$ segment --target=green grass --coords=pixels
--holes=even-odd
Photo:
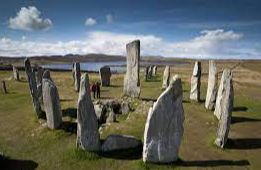
[[[180,67],[176,67],[171,70],[172,75],[177,74],[181,76],[183,84],[183,103],[185,114],[184,133],[179,155],[183,161],[195,161],[197,164],[190,163],[192,166],[185,166],[178,164],[163,165],[151,164],[144,164],[142,160],[140,151],[129,150],[119,154],[115,153],[107,155],[97,154],[83,151],[76,148],[76,134],[61,129],[57,130],[50,130],[42,126],[38,121],[33,110],[27,82],[23,81],[19,82],[10,79],[11,71],[0,71],[0,79],[6,79],[8,94],[0,94],[0,151],[4,153],[9,158],[17,160],[31,160],[36,163],[38,169],[196,169],[200,168],[233,169],[258,169],[261,165],[259,159],[261,155],[260,147],[255,149],[236,149],[234,148],[222,150],[213,145],[217,128],[217,121],[213,115],[213,111],[207,111],[204,107],[204,103],[189,103],[189,93],[190,89],[189,78],[192,69],[190,65],[187,71]],[[161,93],[162,77],[163,68],[159,68],[157,76],[152,80],[145,82],[143,73],[141,76],[141,94],[140,99],[134,99],[130,106],[135,110],[125,115],[117,115],[118,122],[116,122],[104,127],[101,134],[101,138],[104,139],[111,134],[119,134],[132,135],[139,139],[143,140],[144,128],[148,110],[152,104],[151,100],[156,100]],[[234,106],[242,109],[237,111],[233,112],[233,116],[247,118],[255,120],[261,119],[261,101],[248,94],[248,88],[241,90],[235,87],[235,101]],[[51,75],[58,88],[61,101],[61,105],[63,110],[70,108],[75,110],[77,105],[78,94],[74,91],[70,72],[52,72]],[[261,140],[260,131],[261,127],[259,121],[250,121],[248,119],[231,125],[230,139],[254,139]],[[121,98],[124,74],[118,74],[111,77],[112,86],[102,88],[101,96],[103,99],[114,98]],[[219,160],[235,161],[246,160],[251,164],[249,166],[245,165],[240,166],[232,163],[229,165]],[[206,76],[202,76],[202,91],[201,98],[204,99],[206,91]],[[98,74],[89,74],[91,83],[98,80]],[[70,122],[76,119],[66,115],[62,120]],[[216,160],[215,166],[203,162]],[[139,157],[132,157],[138,153]]]

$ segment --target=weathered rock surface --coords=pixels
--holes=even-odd
[[[27,57],[24,61],[25,69],[26,75],[27,73],[27,78],[29,86],[30,92],[32,98],[33,106],[38,118],[40,118],[44,117],[44,114],[41,108],[41,102],[39,100],[39,96],[38,96],[39,94],[37,89],[37,85],[34,71],[32,69],[30,62],[28,58]]]
[[[38,99],[41,105],[41,109],[44,110],[43,102],[42,87],[42,82],[44,71],[44,69],[43,68],[38,66],[37,68],[36,77],[37,89],[38,95]]]
[[[13,67],[13,74],[14,80],[19,81],[20,80],[19,75],[19,71],[14,65]]]
[[[207,96],[206,94],[205,108],[209,110],[214,110],[216,99],[216,98],[218,87],[217,88],[218,75],[216,66],[215,61],[211,60],[209,62],[209,70],[208,81]]]
[[[148,115],[145,127],[144,137],[143,154],[143,162],[167,163],[171,162],[176,161],[178,157],[178,153],[184,129],[183,130],[184,112],[182,103],[182,99],[183,93],[181,79],[176,75],[171,81],[167,89],[162,93],[154,104],[150,109]]]
[[[232,110],[233,110],[233,104],[234,94],[233,89],[232,74],[231,70],[225,69],[223,72],[220,84],[215,112],[215,115],[218,117],[219,121],[217,135],[215,142],[216,145],[222,148],[224,148],[225,145],[227,141],[230,127]]]
[[[44,106],[46,114],[47,122],[47,126],[52,129],[56,129],[61,125],[62,121],[62,115],[58,90],[54,83],[51,79],[45,78],[43,78],[42,83],[43,101]]]
[[[106,123],[107,115],[107,110],[105,105],[101,104],[95,104],[94,107],[95,111],[98,121],[99,125],[100,124]]]
[[[191,79],[191,85],[190,98],[191,100],[199,102],[200,100],[200,94],[201,78],[201,62],[196,61],[194,66],[193,73]]]
[[[1,82],[1,87],[3,94],[7,94],[7,90],[5,81],[3,79]]]
[[[232,74],[231,70],[227,69],[224,69],[220,82],[220,83],[217,96],[215,108],[214,114],[220,121],[222,114],[229,114],[232,112],[233,108],[234,93],[233,88],[232,78]]]
[[[74,64],[74,87],[76,92],[79,92],[81,78],[80,65],[81,64],[77,62],[75,63]]]
[[[163,81],[162,88],[165,89],[168,87],[170,79],[170,66],[166,66],[163,74]]]
[[[98,129],[98,123],[97,118],[91,98],[89,80],[88,74],[85,73],[81,78],[80,89],[78,101],[77,114],[77,136],[76,143],[77,147],[78,147],[85,150],[97,152],[101,149],[100,141],[100,137]]]
[[[157,74],[157,66],[154,65],[152,68],[152,76],[156,76]]]
[[[109,123],[116,122],[116,115],[114,111],[112,110],[114,109],[108,109],[110,110],[108,116],[106,120],[106,123]]]
[[[127,55],[127,69],[126,74],[124,78],[124,86],[123,91],[124,95],[132,97],[139,97],[140,93],[140,86],[139,71],[140,51],[140,41],[138,40],[136,40],[126,45]]]
[[[142,146],[142,144],[141,140],[137,140],[136,138],[132,136],[122,135],[109,135],[105,140],[102,145],[102,151],[105,152],[117,151],[119,150],[135,148],[141,146]]]
[[[123,114],[127,114],[130,110],[129,103],[125,101],[124,100],[121,104],[121,113]]]
[[[149,66],[146,66],[145,71],[145,80],[147,81],[149,78]]]
[[[111,71],[109,66],[103,66],[105,67],[101,67],[99,71],[101,83],[102,86],[110,86]]]

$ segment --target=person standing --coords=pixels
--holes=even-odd
[[[96,82],[96,93],[97,91],[96,97],[100,99],[100,83],[98,82]]]
[[[96,85],[97,84],[93,83],[91,89],[91,90],[93,94],[93,98],[95,99],[96,89],[97,91],[96,86]]]

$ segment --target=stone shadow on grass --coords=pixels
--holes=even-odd
[[[77,123],[75,122],[64,121],[64,123],[63,121],[60,127],[60,129],[64,130],[66,132],[73,133],[71,134],[76,134],[77,132]]]
[[[135,148],[125,149],[119,150],[108,152],[101,152],[100,155],[102,157],[115,159],[122,160],[137,160],[142,158],[142,152],[143,146],[141,146],[143,145],[139,146]]]
[[[198,160],[188,161],[180,159],[179,158],[176,162],[168,163],[158,163],[156,164],[163,165],[168,165],[176,167],[210,167],[227,166],[249,166],[250,164],[248,160],[221,160],[223,159],[217,160]]]
[[[63,109],[62,112],[63,117],[64,116],[68,116],[72,118],[77,118],[77,109],[75,108],[66,108],[68,109]]]
[[[249,109],[247,107],[243,106],[239,106],[237,107],[233,107],[233,112],[236,112],[245,111],[245,112]]]
[[[156,102],[157,99],[151,98],[141,97],[143,98],[139,98],[143,101],[144,101],[148,102],[151,101]]]
[[[231,120],[231,124],[233,124],[243,122],[257,122],[261,121],[261,119],[257,119],[244,117],[233,116]]]
[[[0,169],[2,170],[6,170],[4,169],[9,170],[9,169],[16,170],[22,170],[20,169],[32,170],[36,169],[38,167],[38,163],[34,162],[36,161],[28,160],[21,160],[11,159],[7,157],[3,156],[0,156],[0,163],[1,167]]]
[[[250,164],[248,160],[202,160],[190,161],[186,161],[180,160],[176,163],[175,164],[176,166],[191,167],[210,167],[227,166],[249,166]]]
[[[245,150],[256,149],[260,149],[261,147],[261,138],[242,138],[240,139],[228,139],[227,144],[225,146],[226,149],[232,149]]]

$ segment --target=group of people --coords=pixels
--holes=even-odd
[[[93,98],[100,98],[100,83],[98,82],[94,83],[91,85],[91,91],[93,94]]]

